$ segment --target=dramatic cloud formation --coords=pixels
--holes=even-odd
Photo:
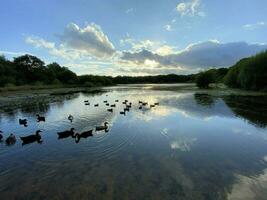
[[[110,57],[115,53],[115,49],[113,45],[109,40],[108,38],[103,32],[100,26],[96,25],[97,24],[92,23],[84,28],[81,28],[77,25],[73,23],[70,23],[66,28],[64,32],[60,37],[60,38],[64,45],[74,49],[85,51],[90,55],[94,56],[99,58]]]
[[[200,0],[191,0],[187,2],[183,2],[179,3],[176,7],[177,12],[178,11],[181,16],[194,16],[196,15],[201,16],[205,16],[205,13],[201,11],[199,11],[200,5]]]
[[[181,51],[176,53],[166,54],[165,55],[154,52],[144,49],[140,51],[134,52],[124,52],[121,59],[129,61],[139,65],[143,65],[148,61],[157,63],[161,67],[174,67],[185,68],[189,70],[195,69],[196,70],[208,68],[213,67],[227,67],[232,65],[236,62],[241,59],[255,54],[266,49],[267,49],[267,45],[252,44],[248,44],[244,42],[228,43],[221,43],[217,41],[209,41],[190,45],[185,49]]]

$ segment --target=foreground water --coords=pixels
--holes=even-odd
[[[35,100],[31,99],[1,113],[0,118],[0,127],[5,138],[12,132],[17,136],[17,142],[11,146],[7,146],[4,142],[0,143],[0,199],[124,199],[161,199],[210,200],[223,199],[240,200],[253,199],[262,200],[267,199],[267,100],[266,96],[229,95],[191,89],[186,85],[159,86],[151,85],[137,85],[133,86],[122,86],[106,88],[104,92],[92,95],[83,93],[68,95],[63,95],[55,101]],[[56,133],[74,127],[79,132],[91,129],[98,125],[102,125],[105,121],[109,122],[109,131],[93,132],[93,137],[83,138],[77,143],[74,138],[58,139]],[[34,143],[22,146],[19,136],[33,134],[38,129],[42,130],[42,144]],[[159,102],[159,106],[152,108],[147,107],[140,110],[138,104],[139,100],[146,101],[150,104]],[[120,114],[125,105],[121,102],[126,99],[134,104],[125,116]],[[112,104],[118,99],[113,113],[106,112],[108,107],[103,103],[104,100]],[[18,124],[18,118],[28,118],[29,127],[24,127]],[[46,122],[37,123],[35,116],[38,112],[46,117]],[[70,113],[74,116],[74,120],[71,124],[67,118]],[[84,106],[84,100],[89,100],[90,106]],[[95,103],[99,103],[99,107],[93,107]]]

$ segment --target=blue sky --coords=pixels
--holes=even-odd
[[[252,55],[267,48],[267,0],[153,0],[47,0],[43,1],[31,0],[2,0],[0,9],[1,31],[0,44],[0,52],[9,58],[25,53],[29,53],[38,56],[47,63],[55,61],[68,67],[79,74],[133,75],[164,74],[171,73],[186,74],[213,67],[226,67],[232,65],[241,58]]]

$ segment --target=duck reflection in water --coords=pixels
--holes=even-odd
[[[56,133],[58,134],[58,139],[60,139],[67,138],[71,136],[73,139],[75,136],[75,131],[74,133],[75,128],[71,128],[70,130],[66,130],[61,132]]]
[[[22,145],[24,145],[36,142],[40,144],[42,143],[40,132],[42,132],[41,130],[37,130],[35,134],[23,137],[20,137],[20,138],[22,141],[23,142]]]
[[[79,143],[80,139],[83,138],[87,138],[93,136],[93,128],[92,130],[81,132],[83,133],[76,133],[75,136],[75,142],[78,143]]]

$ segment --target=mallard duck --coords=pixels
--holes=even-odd
[[[116,104],[112,104],[114,105],[110,105],[110,107],[116,107]]]
[[[37,119],[37,122],[41,122],[41,121],[45,122],[45,117],[44,116],[40,116],[39,114],[36,115]]]
[[[19,123],[20,125],[24,125],[26,128],[27,124],[27,119],[19,119]]]
[[[70,128],[72,129],[68,130],[56,133],[58,134],[58,139],[70,137],[70,136],[74,137],[75,131],[74,133],[75,128]]]
[[[96,131],[99,131],[108,129],[108,122],[105,122],[104,125],[100,126],[96,126]]]
[[[42,132],[41,130],[37,130],[35,134],[23,137],[20,137],[20,138],[23,142],[23,144],[21,145],[32,143],[38,141],[36,142],[41,143],[41,137],[40,132]]]
[[[72,115],[69,115],[68,118],[69,121],[72,122],[74,118]]]
[[[0,129],[0,141],[2,141],[3,137],[2,133],[3,133]]]
[[[113,111],[112,107],[111,109],[107,109],[108,112],[113,112]]]
[[[96,107],[97,107],[100,105],[98,104],[93,105]]]
[[[7,141],[5,141],[8,146],[10,145],[14,145],[16,142],[16,138],[14,134],[12,132],[7,139],[5,140]]]

